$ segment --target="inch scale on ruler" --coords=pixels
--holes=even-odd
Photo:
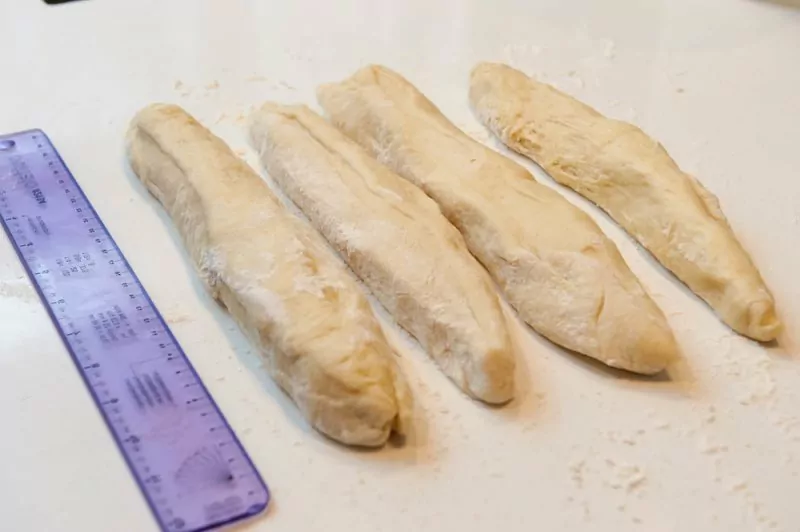
[[[151,508],[162,530],[173,532],[206,530],[255,515],[265,509],[270,498],[267,487],[118,247],[46,135],[40,129],[0,136],[0,219],[6,231]]]

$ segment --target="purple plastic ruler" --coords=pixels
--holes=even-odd
[[[269,498],[267,487],[101,220],[45,134],[40,129],[0,136],[0,220],[26,269],[162,530],[176,532],[207,530],[257,514],[266,508]],[[109,523],[110,529],[125,529],[125,523]]]

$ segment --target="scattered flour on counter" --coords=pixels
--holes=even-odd
[[[708,411],[708,413],[705,419],[705,423],[711,425],[709,424],[713,424],[716,420],[716,410],[714,406],[710,404]]]
[[[573,461],[569,466],[570,473],[570,477],[574,484],[579,488],[583,488],[584,478],[583,476],[585,468],[585,461],[581,459],[582,460]]]
[[[605,481],[607,485],[613,489],[619,490],[623,490],[629,493],[632,493],[640,489],[645,482],[647,477],[643,469],[639,466],[631,464],[618,464],[609,458],[604,461],[610,470],[610,475]]]
[[[580,458],[574,460],[569,463],[568,468],[570,479],[573,485],[578,491],[572,491],[572,495],[567,497],[567,502],[573,505],[577,505],[580,509],[581,517],[584,522],[591,521],[591,513],[588,500],[585,495],[581,493],[585,484],[585,475],[588,471],[585,458]]]
[[[614,431],[610,431],[603,433],[607,440],[613,443],[619,443],[630,446],[635,446],[637,443],[636,435],[641,436],[646,432],[640,428],[635,434],[621,434]]]
[[[740,404],[746,406],[761,404],[772,404],[777,390],[777,385],[772,374],[772,361],[767,353],[762,348],[755,351],[744,347],[750,347],[749,341],[736,337],[731,332],[731,336],[724,338],[715,346],[724,356],[713,363],[714,367],[735,379],[736,400]]]
[[[503,50],[504,56],[529,55],[539,55],[541,52],[541,47],[532,45],[522,42],[524,43],[518,43],[506,45]]]
[[[265,88],[268,90],[284,90],[295,91],[298,89],[296,87],[282,80],[276,81],[278,82],[271,81],[271,79],[265,76],[257,75],[246,77],[244,81],[248,83],[265,83],[269,85]]]
[[[183,314],[170,314],[165,316],[165,320],[170,324],[177,324],[187,322],[191,320],[190,316]]]
[[[746,485],[741,489],[734,492],[740,495],[748,512],[759,524],[767,526],[772,529],[777,529],[779,526],[777,522],[765,513],[762,503],[758,501],[754,495]],[[759,526],[757,529],[759,532],[765,529]]]
[[[745,480],[737,479],[730,484],[728,489],[732,493],[746,490],[748,488],[748,484]]]
[[[746,370],[746,374],[750,376],[747,380],[747,391],[743,394],[739,396],[739,403],[743,405],[750,405],[772,399],[777,389],[776,383],[770,371],[772,364],[771,360],[765,355],[761,354],[760,359],[756,363]]]
[[[621,440],[622,443],[627,445],[632,446],[636,445],[637,441],[631,436],[624,436]]]
[[[187,86],[186,83],[181,80],[176,80],[173,84],[173,88],[181,97],[186,98],[191,97],[196,87]],[[213,81],[203,86],[204,95],[209,95],[220,88],[220,83],[216,80]]]
[[[191,313],[179,304],[175,303],[168,304],[170,305],[165,306],[162,312],[164,319],[168,324],[175,324],[187,322],[192,320]]]
[[[574,81],[577,86],[578,89],[583,89],[585,86],[585,82],[575,70],[573,70],[568,72],[568,77],[573,81]]]
[[[767,514],[763,505],[754,492],[750,489],[749,482],[735,471],[732,476],[724,471],[732,465],[727,463],[727,454],[730,447],[709,440],[708,436],[702,435],[698,440],[698,450],[711,458],[714,468],[713,482],[721,485],[727,492],[740,501],[739,507],[760,525],[752,530],[763,531],[778,528],[778,523]],[[710,407],[709,411],[713,413],[715,408]]]
[[[20,282],[0,282],[0,298],[13,298],[28,302],[32,302],[36,300],[37,296],[35,291],[31,285],[26,281]]]
[[[616,46],[614,40],[607,40],[605,44],[603,55],[609,59],[613,59],[616,55]]]
[[[715,443],[710,442],[707,436],[703,435],[699,440],[698,447],[703,454],[713,455],[725,452],[729,449],[727,445]]]
[[[193,88],[187,87],[185,83],[181,80],[176,80],[173,85],[173,90],[179,93],[180,96],[185,98],[191,95]]]
[[[224,112],[220,112],[217,118],[214,122],[213,125],[216,125],[223,121],[227,118],[227,114]]]
[[[771,415],[771,419],[774,426],[780,429],[782,433],[786,435],[791,441],[800,441],[800,421],[797,417],[782,415]]]

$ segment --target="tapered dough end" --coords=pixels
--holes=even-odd
[[[504,350],[496,349],[485,352],[483,357],[474,360],[472,366],[467,372],[464,379],[463,388],[470,396],[490,404],[503,404],[509,402],[514,396],[515,387],[514,378],[514,370],[515,366],[513,353]]]
[[[329,397],[316,396],[308,399],[309,419],[315,428],[332,439],[348,445],[371,447],[379,447],[385,443],[396,426],[397,410],[396,405],[382,389],[376,388],[362,393],[356,398],[338,403]]]
[[[498,342],[486,346],[480,354],[473,355],[465,373],[463,389],[471,396],[488,404],[499,405],[507,403],[513,399],[516,391],[515,375],[517,347],[511,337],[510,331],[505,336],[505,342]],[[503,321],[506,325],[506,332],[510,328],[507,317],[503,314]]]
[[[354,331],[348,325],[349,318],[339,318],[321,328],[312,323],[307,323],[313,337],[299,329],[277,342],[288,345],[305,336],[302,353],[297,347],[290,350],[294,355],[269,359],[265,366],[282,388],[288,392],[313,427],[330,438],[346,445],[369,447],[381,447],[394,432],[403,435],[411,424],[412,396],[404,376],[394,358],[390,345],[376,322],[373,327],[365,326],[364,337],[353,337]],[[227,298],[223,289],[223,301],[233,316],[241,316],[242,307]],[[368,304],[364,301],[356,303],[359,308],[368,309]],[[261,340],[258,345],[267,346],[267,340]]]
[[[679,349],[672,333],[665,321],[645,316],[643,320],[634,319],[626,325],[615,324],[613,330],[606,333],[600,332],[603,343],[601,350],[602,361],[609,366],[644,375],[654,375],[664,370],[679,357]]]
[[[332,336],[323,334],[309,342],[301,356],[285,357],[278,359],[268,357],[266,367],[279,385],[292,397],[311,425],[320,432],[334,440],[347,445],[370,447],[381,447],[394,431],[402,436],[411,424],[413,403],[412,396],[404,376],[393,357],[390,346],[381,332],[354,344],[344,352],[328,346],[347,344],[347,338],[339,335],[343,330],[337,327]],[[243,309],[231,296],[225,287],[221,292],[223,302],[234,317],[241,317]],[[263,340],[257,344],[265,347],[268,343]]]
[[[739,333],[761,342],[767,342],[775,340],[784,328],[776,313],[775,305],[771,299],[765,299],[749,303],[740,319],[730,322],[731,326]]]
[[[601,305],[597,312],[596,323],[597,337],[599,346],[596,357],[611,367],[651,376],[662,371],[679,358],[679,348],[664,314],[641,286],[639,282],[627,268],[624,261],[614,247],[609,257],[616,268],[610,271],[604,286],[604,292]]]
[[[347,345],[350,332],[345,319],[342,328],[332,323],[332,334],[323,334],[308,341],[301,356],[283,357],[267,356],[265,366],[276,381],[294,400],[305,417],[314,428],[334,440],[347,445],[370,447],[381,447],[393,432],[403,435],[411,423],[412,397],[404,376],[393,358],[390,347],[382,332],[368,335],[372,338],[356,342],[344,352],[329,345]],[[244,309],[226,286],[220,292],[221,300],[230,313],[241,323],[245,323],[247,319]],[[266,339],[255,341],[266,355],[272,349]],[[301,331],[295,331],[294,336],[302,335]]]
[[[375,385],[359,391],[358,396],[346,397],[338,399],[334,396],[306,395],[304,407],[312,424],[322,433],[337,441],[349,445],[368,447],[379,447],[386,443],[392,432],[402,435],[406,433],[411,421],[411,394],[405,381],[396,370],[393,375],[392,390],[387,390],[386,386]]]

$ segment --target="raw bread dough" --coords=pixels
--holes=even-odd
[[[251,139],[269,173],[287,195],[306,215],[400,324],[415,337],[449,377],[467,394],[490,403],[506,402],[513,397],[514,358],[506,323],[493,284],[485,271],[469,252],[460,233],[444,218],[436,204],[420,190],[376,161],[359,146],[305,106],[290,107],[267,103],[251,117]]]
[[[316,232],[284,209],[262,180],[221,141],[178,106],[154,104],[137,113],[128,132],[128,157],[135,173],[170,214],[209,293],[226,307],[238,324],[260,350],[270,375],[292,398],[309,421],[321,432],[343,443],[368,446],[384,444],[392,429],[402,430],[402,422],[408,411],[410,396],[380,326],[360,288]]]
[[[510,160],[472,140],[449,122],[427,98],[401,76],[383,67],[373,66],[361,70],[348,80],[318,88],[318,98],[334,123],[388,166],[419,187],[437,202],[446,217],[460,230],[473,254],[483,263],[525,321],[552,341],[616,367],[647,374],[661,372],[677,352],[675,341],[663,315],[643,289],[614,246],[587,215],[552,190],[535,182],[528,172]]]
[[[691,176],[681,171],[661,145],[632,124],[606,118],[593,109],[548,85],[529,78],[523,73],[505,65],[485,63],[477,66],[471,74],[470,100],[480,119],[510,147],[541,165],[555,180],[575,190],[601,207],[643,245],[666,267],[711,305],[726,323],[740,333],[761,341],[773,340],[781,328],[772,296],[750,258],[737,240],[721,210],[717,199]]]

